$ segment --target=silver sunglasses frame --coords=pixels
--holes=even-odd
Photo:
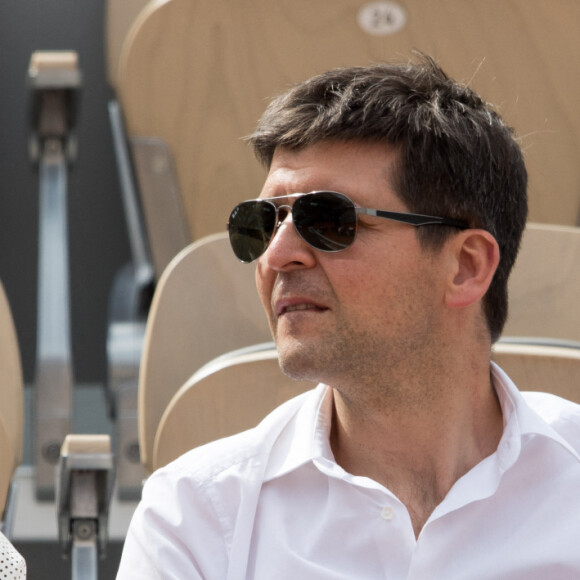
[[[267,198],[256,198],[239,203],[232,211],[232,215],[237,208],[246,203],[260,201],[271,203],[275,207],[276,213],[276,225],[271,237],[264,249],[262,253],[265,252],[275,235],[276,230],[278,229],[286,217],[279,219],[279,213],[281,209],[288,210],[288,213],[292,213],[293,206],[283,204],[279,205],[274,202],[279,200],[296,199],[323,193],[336,195],[350,203],[354,208],[356,215],[367,215],[407,224],[417,227],[428,225],[444,225],[458,228],[463,230],[469,228],[468,224],[462,221],[453,219],[414,213],[389,211],[383,210],[358,207],[347,195],[331,190],[318,190],[305,193],[295,193],[286,195]],[[304,238],[292,220],[296,231],[301,238],[306,243],[318,251],[327,252],[337,252],[348,248],[352,244],[334,249],[324,249],[311,245],[313,244]],[[234,253],[239,260],[245,263],[249,263],[255,260],[258,256],[249,261],[241,259],[234,250]],[[232,235],[230,230],[230,241]],[[228,231],[230,224],[228,221]],[[337,242],[330,241],[334,244]]]

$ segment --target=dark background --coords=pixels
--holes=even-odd
[[[36,50],[74,50],[78,52],[83,81],[78,118],[78,158],[69,175],[68,192],[73,364],[76,384],[103,383],[106,379],[106,337],[108,297],[115,272],[130,258],[106,104],[113,94],[106,82],[104,46],[104,0],[0,0],[0,276],[12,308],[20,344],[25,382],[33,381],[36,340],[37,253],[38,237],[38,175],[28,156],[27,146],[28,124],[28,95],[26,76],[31,53]]]

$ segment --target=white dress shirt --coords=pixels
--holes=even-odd
[[[332,404],[332,390],[322,385],[282,405],[253,430],[197,448],[155,473],[146,483],[125,543],[118,579],[293,580],[365,580],[370,579],[457,580],[557,580],[580,579],[580,406],[546,393],[520,393],[503,371],[494,365],[492,371],[504,418],[504,432],[496,452],[482,461],[457,481],[415,538],[408,510],[389,490],[369,478],[350,475],[335,462],[328,442]]]

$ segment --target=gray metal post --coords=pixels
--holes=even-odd
[[[40,187],[39,214],[39,236],[37,322],[35,426],[36,491],[38,499],[49,500],[54,499],[54,470],[64,438],[71,430],[73,378],[70,329],[69,266],[68,255],[67,188],[67,170],[76,148],[73,131],[74,125],[76,94],[81,84],[76,52],[56,52],[36,52],[32,55],[28,72],[28,80],[31,91],[31,120],[30,154],[33,162],[38,163]]]
[[[107,342],[108,374],[107,397],[109,401],[109,409],[115,425],[115,447],[118,460],[117,474],[119,499],[134,500],[140,498],[142,484],[146,473],[140,461],[138,430],[138,378],[147,316],[154,285],[154,270],[151,259],[149,244],[138,194],[135,183],[131,159],[120,108],[116,100],[109,103],[110,122],[131,251],[131,263],[122,268],[116,275],[110,297]]]
[[[40,215],[37,338],[36,397],[36,468],[37,496],[41,499],[51,499],[54,495],[54,467],[57,463],[64,438],[71,430],[71,423],[73,388],[73,376],[71,355],[69,278],[67,226],[66,163],[61,143],[56,139],[46,142],[40,161]]]
[[[68,434],[64,441],[56,472],[56,503],[60,541],[64,557],[71,560],[71,580],[96,580],[98,576],[98,560],[105,555],[107,541],[108,515],[110,501],[115,478],[114,462],[108,435],[76,435]]]

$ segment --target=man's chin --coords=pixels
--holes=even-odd
[[[285,375],[295,380],[306,380],[318,382],[320,374],[320,362],[314,354],[313,350],[301,344],[287,345],[277,345],[280,368]]]

